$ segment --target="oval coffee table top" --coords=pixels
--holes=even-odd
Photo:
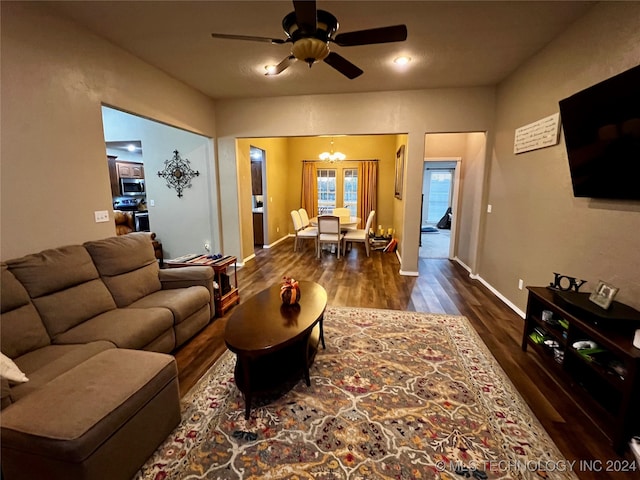
[[[294,342],[303,335],[307,334],[312,327],[322,318],[327,304],[327,293],[323,287],[314,282],[306,281],[299,281],[301,294],[299,304],[284,306],[279,295],[281,285],[277,284],[258,293],[252,297],[236,306],[228,320],[225,330],[225,343],[231,352],[248,354],[255,353],[259,354],[271,350],[277,350]]]

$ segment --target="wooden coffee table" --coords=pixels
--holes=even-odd
[[[238,306],[229,318],[225,330],[225,342],[228,348],[237,355],[235,374],[236,384],[245,397],[245,418],[249,418],[252,398],[254,394],[273,390],[286,379],[297,378],[303,373],[307,386],[310,386],[309,368],[315,356],[319,343],[325,348],[323,329],[323,317],[327,302],[327,293],[323,287],[311,281],[299,281],[301,297],[298,305],[284,306],[280,298],[280,284],[275,285],[258,293]]]

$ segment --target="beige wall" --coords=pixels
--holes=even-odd
[[[113,222],[94,223],[94,210],[113,210],[102,127],[101,104],[106,104],[210,137],[216,135],[213,103],[210,99],[105,41],[86,32],[70,22],[56,18],[45,7],[24,2],[2,3],[1,132],[1,256],[6,259],[47,248],[105,237],[115,234]]]
[[[587,280],[582,290],[591,292],[600,278],[621,288],[617,298],[640,309],[640,202],[610,201],[573,197],[566,152],[562,136],[559,145],[517,155],[513,154],[514,129],[558,112],[558,101],[591,85],[638,64],[640,60],[640,2],[603,2],[598,4],[564,33],[505,81],[498,90],[495,148],[492,152],[488,201],[493,207],[493,212],[487,215],[479,270],[482,278],[522,309],[526,307],[526,291],[519,291],[516,284],[521,277],[527,285],[546,285],[553,280],[553,271]]]
[[[216,101],[218,141],[219,176],[228,180],[220,185],[221,196],[225,198],[238,197],[235,138],[331,135],[405,134],[407,152],[403,201],[394,200],[393,222],[397,233],[402,236],[399,247],[402,257],[401,271],[417,275],[424,140],[426,132],[490,131],[492,125],[494,110],[494,88],[484,87],[464,89],[440,89],[416,91],[268,98]],[[238,214],[231,209],[220,212],[223,219],[223,243],[232,247],[241,244]]]

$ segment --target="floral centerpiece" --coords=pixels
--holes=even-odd
[[[295,279],[285,276],[283,278],[283,283],[281,287],[280,294],[283,304],[288,305],[292,305],[297,304],[300,298],[300,290],[298,282]]]

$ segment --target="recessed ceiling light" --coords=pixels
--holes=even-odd
[[[405,65],[411,62],[411,57],[405,56],[399,56],[392,61],[398,65]]]
[[[267,75],[271,75],[275,74],[275,71],[277,67],[277,65],[267,65],[264,67],[267,73]]]

